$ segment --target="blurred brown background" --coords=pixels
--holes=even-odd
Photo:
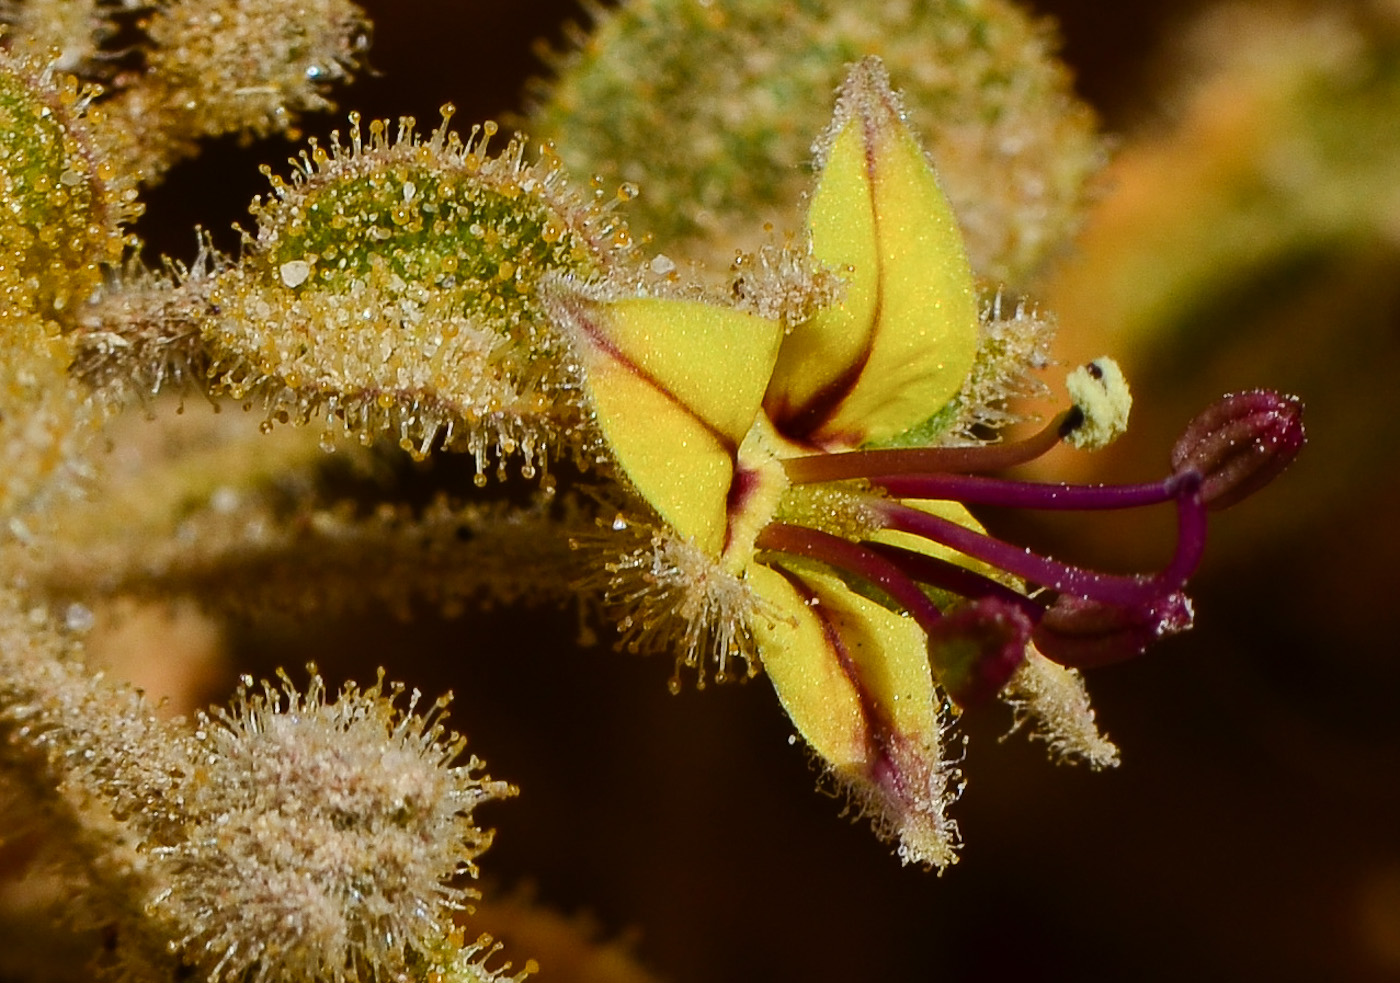
[[[1217,522],[1218,544],[1194,586],[1199,626],[1138,662],[1090,675],[1101,723],[1123,749],[1123,767],[1105,775],[1049,764],[1042,748],[1016,736],[999,743],[1009,718],[998,710],[966,719],[968,788],[955,810],[967,840],[961,863],[941,878],[902,868],[863,826],[837,819],[838,803],[813,793],[814,779],[766,682],[668,696],[669,663],[576,647],[574,615],[511,610],[404,627],[379,614],[315,628],[317,651],[251,629],[243,642],[266,665],[317,660],[327,675],[370,679],[375,665],[429,693],[455,690],[454,720],[498,776],[519,784],[522,795],[485,816],[501,830],[483,868],[496,886],[532,883],[540,900],[566,911],[589,911],[609,934],[636,932],[639,957],[662,977],[684,983],[719,980],[1400,980],[1400,648],[1394,640],[1394,561],[1400,541],[1390,409],[1400,398],[1395,247],[1358,249],[1349,264],[1313,264],[1291,274],[1312,304],[1250,307],[1249,345],[1204,363],[1182,357],[1137,385],[1143,426],[1106,465],[1119,480],[1143,480],[1162,467],[1170,435],[1210,393],[1266,383],[1298,389],[1309,405],[1313,445],[1276,489]],[[523,81],[542,70],[530,47],[537,36],[557,41],[574,3],[420,2],[366,3],[376,23],[370,75],[340,94],[341,107],[434,123],[439,103],[454,101],[462,125],[517,107]],[[1192,5],[1063,0],[1035,6],[1058,19],[1082,93],[1124,139],[1162,123],[1163,53]],[[141,229],[154,252],[190,255],[196,222],[234,249],[228,226],[265,187],[256,165],[286,157],[284,143],[240,149],[229,142],[182,166],[152,196]],[[1163,557],[1170,515],[1126,519],[1107,537],[1000,516],[993,523],[1078,561],[1122,569]],[[1300,366],[1288,348],[1298,337],[1336,339],[1306,350]],[[1328,303],[1331,284],[1351,276],[1349,304]],[[341,125],[331,117],[306,121],[308,133]],[[1375,417],[1347,411],[1364,395]],[[1114,549],[1122,541],[1146,542],[1145,552]]]

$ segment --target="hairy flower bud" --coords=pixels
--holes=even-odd
[[[481,775],[481,762],[463,754],[466,740],[443,726],[445,698],[422,711],[416,691],[403,701],[403,687],[379,681],[366,690],[349,683],[334,697],[314,672],[305,690],[265,684],[254,694],[247,676],[232,708],[183,720],[161,720],[137,690],[103,678],[80,663],[74,638],[48,615],[12,591],[0,591],[0,771],[7,777],[30,775],[17,786],[25,806],[47,826],[75,920],[109,927],[98,960],[130,980],[190,978],[212,983],[383,983],[411,977],[467,982],[498,977],[480,966],[481,946],[464,946],[452,919],[477,895],[463,883],[493,836],[473,819],[478,804],[514,794],[514,788]]]
[[[425,714],[418,713],[416,692],[403,710],[395,705],[403,687],[386,687],[383,679],[366,691],[350,685],[332,700],[316,675],[302,695],[284,678],[284,687],[249,694],[247,677],[234,709],[198,720],[195,771],[180,793],[184,821],[180,829],[155,831],[153,854],[168,872],[169,888],[148,905],[150,913],[178,953],[208,980],[246,980],[261,983],[394,979],[451,929],[450,915],[475,894],[459,884],[460,875],[475,874],[473,859],[489,845],[492,834],[477,827],[471,813],[480,802],[513,794],[511,786],[476,775],[481,765],[474,757],[458,763],[466,741],[442,726],[440,701]]]
[[[5,198],[0,213],[0,301],[7,316],[29,311],[47,319],[62,319],[68,311],[82,303],[100,283],[102,266],[120,259],[127,240],[121,225],[136,214],[130,178],[121,175],[96,149],[88,121],[82,118],[89,98],[76,79],[30,59],[13,57],[0,50],[0,123],[5,137],[0,144],[0,188]]]
[[[82,473],[84,453],[99,414],[66,374],[73,355],[70,333],[75,314],[101,283],[104,267],[120,259],[128,238],[122,226],[137,213],[131,178],[119,174],[96,146],[87,109],[89,95],[76,80],[42,61],[0,50],[0,276],[0,338],[5,346],[0,358],[0,515],[17,520],[41,506]],[[0,538],[18,527],[12,524]]]
[[[1212,509],[1225,509],[1264,487],[1290,464],[1307,439],[1302,421],[1303,404],[1299,398],[1266,390],[1255,390],[1223,397],[1192,420],[1172,450],[1171,463],[1177,474],[1193,469],[1202,475],[1201,499]]]
[[[574,397],[562,345],[536,299],[537,282],[551,271],[586,279],[614,272],[630,254],[630,237],[609,203],[586,200],[563,185],[561,169],[547,150],[533,163],[517,138],[495,157],[487,154],[495,123],[475,128],[465,142],[447,128],[452,108],[444,108],[444,123],[425,140],[414,136],[412,119],[402,119],[395,139],[384,121],[373,121],[363,142],[358,117],[352,115],[348,147],[334,135],[329,148],[313,143],[289,181],[273,176],[273,198],[253,202],[257,233],[247,239],[242,264],[222,275],[209,296],[216,313],[204,330],[212,354],[210,381],[236,398],[265,398],[271,418],[304,421],[324,411],[327,424],[367,442],[386,432],[419,457],[438,444],[463,447],[476,455],[479,473],[487,456],[522,452],[528,477],[545,446],[562,442]]]

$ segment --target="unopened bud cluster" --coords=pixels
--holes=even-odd
[[[511,787],[480,775],[481,762],[464,754],[465,740],[444,728],[441,701],[421,713],[416,692],[405,700],[401,686],[347,687],[332,696],[314,671],[306,688],[243,685],[231,708],[187,722],[160,721],[137,692],[89,674],[41,611],[22,611],[9,592],[0,597],[0,728],[8,768],[25,759],[37,769],[32,780],[17,787],[22,814],[39,821],[56,840],[47,847],[82,886],[72,904],[90,923],[106,926],[112,941],[100,961],[134,979],[155,980],[193,972],[209,982],[298,983],[391,980],[445,957],[448,966],[461,956],[451,920],[475,894],[463,882],[492,838],[472,817],[481,802],[514,794]],[[23,640],[26,627],[50,629],[37,647]]]

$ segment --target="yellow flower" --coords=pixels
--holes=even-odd
[[[1055,676],[1038,649],[1068,666],[1129,658],[1153,638],[1189,626],[1190,608],[1180,589],[1199,556],[1212,461],[1193,454],[1221,424],[1207,420],[1184,455],[1192,460],[1163,482],[1104,491],[998,481],[975,474],[1031,458],[1064,437],[1088,446],[1109,441],[1126,424],[1127,389],[1111,360],[1099,360],[1071,376],[1075,407],[1027,442],[980,447],[903,447],[929,432],[975,371],[981,334],[973,281],[954,217],[876,59],[854,65],[840,93],[833,123],[816,150],[820,174],[807,219],[813,257],[843,282],[838,299],[793,326],[701,300],[616,295],[603,288],[555,283],[545,304],[573,344],[599,431],[619,472],[666,525],[672,577],[689,590],[687,618],[719,620],[718,656],[750,645],[798,731],[907,861],[940,868],[956,860],[957,829],[945,813],[960,777],[941,750],[946,722],[957,709],[1003,691],[1018,673],[1027,677],[1007,697],[1080,708],[1062,731],[1087,730],[1090,760],[1108,764],[1113,748],[1097,736],[1072,671]],[[1169,569],[1153,577],[1113,577],[1059,564],[988,537],[961,502],[1054,507],[1114,507],[1175,501],[1182,517],[1182,543]],[[1274,400],[1241,427],[1301,436],[1294,405]],[[1275,455],[1250,474],[1276,471],[1292,452]],[[1049,590],[1031,597],[1027,580]]]

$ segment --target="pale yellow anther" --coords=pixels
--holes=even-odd
[[[1103,356],[1077,368],[1065,380],[1073,404],[1082,414],[1083,422],[1065,438],[1075,446],[1084,450],[1097,450],[1109,444],[1126,430],[1132,403],[1131,393],[1121,369],[1111,357]]]

